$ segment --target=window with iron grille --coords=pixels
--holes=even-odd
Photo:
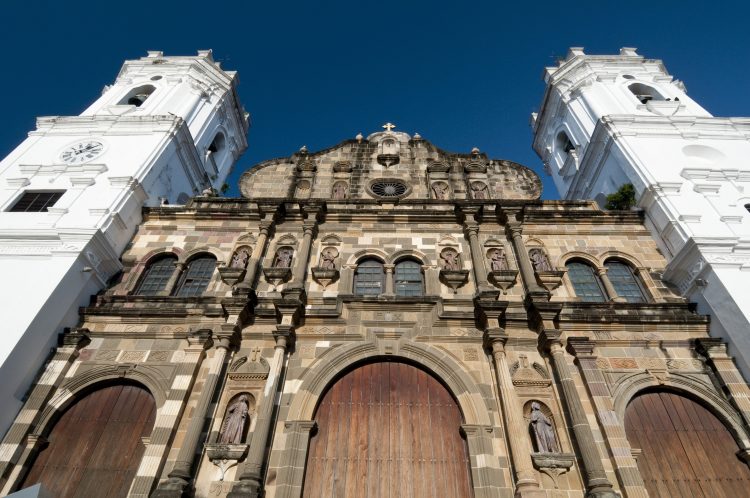
[[[151,296],[156,295],[161,291],[164,291],[167,283],[175,271],[176,257],[170,256],[166,256],[152,262],[146,269],[139,285],[135,293],[137,295]]]
[[[51,207],[58,201],[65,191],[48,191],[42,192],[26,191],[8,211],[11,212],[47,212],[49,207]]]
[[[394,277],[395,283],[395,291],[397,296],[423,296],[423,281],[421,267],[420,263],[410,260],[406,260],[398,263],[395,267]]]
[[[216,265],[216,259],[212,256],[203,256],[191,260],[181,274],[173,294],[178,297],[190,297],[202,295],[206,290],[211,279]]]
[[[607,261],[604,266],[607,268],[607,275],[619,297],[623,297],[628,302],[638,303],[646,301],[645,296],[639,280],[635,275],[630,266],[618,261]]]
[[[574,288],[576,294],[583,302],[605,302],[607,300],[600,281],[593,268],[589,265],[581,262],[574,261],[566,264],[568,271],[568,275]]]
[[[384,289],[384,271],[383,264],[376,260],[372,259],[367,259],[358,264],[354,278],[354,288],[355,294],[364,296],[373,295],[377,296],[383,293]]]

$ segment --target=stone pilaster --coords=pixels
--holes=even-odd
[[[505,343],[508,337],[502,328],[489,328],[484,333],[484,344],[490,351],[494,360],[497,379],[507,436],[510,445],[512,461],[516,479],[516,497],[544,497],[545,493],[540,490],[539,485],[536,479],[531,458],[531,449],[528,428],[522,414],[522,408],[515,391],[507,362],[505,350]]]
[[[568,349],[575,357],[585,384],[594,404],[598,420],[603,430],[615,462],[615,469],[624,492],[628,496],[645,498],[647,494],[636,460],[632,456],[630,443],[627,438],[624,426],[612,406],[612,398],[604,375],[600,367],[596,365],[597,357],[594,353],[594,343],[587,338],[573,337],[568,339]]]
[[[297,498],[301,496],[310,438],[316,426],[316,422],[312,420],[285,421],[286,441],[286,446],[281,458],[277,481],[276,496],[280,498]]]
[[[216,350],[206,378],[197,404],[194,410],[186,433],[172,469],[168,475],[169,479],[160,483],[157,489],[150,496],[154,498],[180,498],[190,484],[192,477],[191,470],[208,410],[222,370],[230,342],[228,335],[218,338],[216,345]]]
[[[279,389],[282,371],[287,349],[294,338],[294,331],[292,326],[283,322],[292,320],[286,314],[282,314],[282,323],[276,326],[274,336],[276,343],[269,373],[262,397],[259,401],[255,428],[252,435],[248,456],[238,473],[239,480],[226,498],[257,498],[261,495],[263,488],[263,469],[267,444],[273,422],[275,396]]]
[[[460,429],[466,439],[470,461],[470,467],[475,498],[492,498],[500,496],[507,496],[505,493],[508,486],[504,481],[503,475],[498,468],[493,468],[490,463],[493,459],[492,435],[494,428],[490,426],[463,424]]]
[[[234,293],[238,295],[249,295],[251,291],[255,286],[258,270],[261,262],[266,253],[268,240],[271,231],[275,222],[275,212],[264,215],[259,225],[259,234],[252,254],[248,262],[246,271],[243,280],[235,286]]]
[[[566,360],[559,330],[544,328],[540,336],[540,340],[551,356],[553,366],[561,385],[564,403],[570,416],[575,437],[579,448],[583,466],[584,479],[587,490],[587,497],[608,498],[614,498],[619,496],[608,479],[590,426],[582,403],[579,397],[572,374]]]
[[[79,355],[81,349],[90,343],[89,330],[79,328],[66,333],[61,336],[60,345],[53,356],[44,368],[44,372],[35,385],[28,399],[3,439],[0,449],[0,476],[8,476],[0,479],[3,496],[11,491],[20,475],[24,475],[21,471],[29,465],[40,448],[42,439],[31,432],[43,429],[36,426],[46,404],[59,386],[73,363]]]
[[[391,264],[384,264],[385,278],[385,283],[384,296],[395,296],[394,283],[394,273],[395,265]]]

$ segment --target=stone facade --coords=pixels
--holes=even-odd
[[[622,420],[629,400],[645,389],[672,389],[706,402],[731,430],[741,450],[750,450],[748,391],[720,341],[707,338],[708,320],[663,283],[659,275],[665,263],[639,212],[603,212],[591,201],[539,201],[541,183],[533,172],[515,163],[489,159],[476,149],[468,154],[450,154],[417,137],[389,129],[315,153],[304,150],[287,158],[265,162],[247,171],[241,179],[242,198],[196,197],[187,205],[150,208],[124,256],[122,277],[83,311],[80,326],[65,336],[2,444],[0,458],[3,493],[16,490],[58,411],[64,410],[84,388],[109,379],[129,379],[146,387],[157,401],[156,421],[129,496],[254,496],[301,497],[310,437],[314,433],[317,402],[341,373],[366,361],[405,360],[428,371],[450,390],[461,410],[475,497],[647,496]],[[179,272],[203,254],[219,262],[201,296],[172,297]],[[565,268],[570,260],[584,261],[598,272],[607,297],[603,302],[583,302]],[[622,302],[607,277],[606,262],[614,259],[629,264],[643,291],[643,302]],[[160,294],[142,296],[139,290],[148,268],[166,254],[176,259],[174,274]],[[219,442],[229,405],[245,395],[250,424],[241,441]],[[551,424],[557,451],[541,452],[529,433],[533,403]],[[354,283],[365,260],[380,263],[384,272],[377,291],[366,293]],[[409,294],[397,271],[403,260],[419,263],[422,290]],[[547,266],[531,260],[529,252],[547,259]]]

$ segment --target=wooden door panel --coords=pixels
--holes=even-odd
[[[315,416],[318,426],[318,433],[311,439],[303,495],[308,498],[382,498],[431,498],[436,496],[471,497],[468,456],[465,443],[459,433],[461,414],[454,400],[445,388],[426,372],[407,364],[395,362],[365,364],[342,377],[324,394]]]
[[[58,420],[48,437],[49,444],[38,456],[31,468],[22,487],[26,487],[39,482],[54,496],[61,498],[98,496],[117,497],[126,497],[145,448],[141,438],[150,435],[155,419],[155,404],[151,395],[140,387],[128,385],[117,385],[102,388],[77,401]]]
[[[729,432],[719,419],[698,403],[673,393],[661,392],[642,394],[634,399],[626,409],[625,425],[627,437],[632,447],[641,449],[638,466],[650,496],[671,498],[727,498],[746,495],[750,486],[750,469],[736,457],[737,445]]]

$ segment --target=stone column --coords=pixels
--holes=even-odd
[[[583,473],[585,484],[588,490],[586,497],[607,498],[618,498],[618,494],[613,489],[612,485],[607,478],[595,440],[568,364],[566,360],[559,330],[545,328],[541,334],[540,339],[549,351],[554,368],[561,385],[565,405],[570,416],[575,437],[580,451],[583,464]]]
[[[645,487],[635,459],[631,455],[631,446],[626,434],[624,425],[613,408],[611,396],[602,370],[596,363],[597,356],[594,352],[595,343],[584,337],[570,337],[568,341],[568,351],[575,356],[577,362],[586,387],[592,399],[598,420],[602,428],[611,452],[619,457],[615,459],[615,469],[623,492],[628,496],[645,496]]]
[[[536,479],[531,458],[531,450],[528,427],[523,417],[522,408],[516,394],[512,381],[504,347],[508,337],[502,328],[489,328],[484,333],[484,344],[491,351],[495,366],[497,380],[505,422],[507,437],[511,448],[513,466],[516,478],[516,496],[526,497],[530,496],[541,497],[547,496],[540,489]]]
[[[169,296],[173,291],[177,281],[185,266],[185,262],[177,262],[174,269],[172,274],[166,284],[163,290],[158,292],[157,295],[164,296]]]
[[[23,475],[23,470],[32,462],[34,457],[42,446],[43,438],[31,432],[39,432],[42,428],[36,427],[46,404],[53,395],[82,349],[90,343],[89,330],[84,328],[78,328],[62,336],[60,345],[53,356],[44,368],[44,372],[36,383],[22,409],[4,437],[0,446],[0,476],[9,476],[5,478],[0,478],[1,495],[4,496],[14,489],[19,476]]]
[[[192,477],[191,470],[210,403],[213,397],[216,386],[222,370],[230,342],[229,336],[222,336],[216,343],[216,350],[206,378],[197,404],[193,412],[186,433],[172,469],[168,475],[169,479],[161,483],[151,495],[152,498],[180,498],[185,490],[190,484]]]
[[[475,222],[464,222],[464,229],[465,235],[469,242],[472,265],[477,286],[477,290],[481,293],[483,291],[494,290],[494,287],[490,287],[487,280],[487,273],[483,255],[480,247],[478,238],[479,224]]]
[[[394,285],[394,271],[395,265],[391,264],[384,264],[385,276],[385,283],[384,296],[395,296]]]
[[[294,336],[292,325],[280,324],[274,334],[276,343],[274,353],[262,398],[259,403],[255,426],[250,443],[248,455],[239,472],[239,480],[226,498],[259,498],[263,489],[263,475],[262,475],[265,452],[273,420],[274,406],[276,394],[279,390],[281,375],[287,349]]]
[[[304,288],[305,278],[307,268],[310,256],[311,247],[316,228],[316,221],[311,222],[305,222],[303,225],[303,240],[296,256],[292,279],[287,288]]]
[[[600,279],[604,287],[608,297],[610,301],[615,302],[625,302],[625,298],[619,297],[607,274],[607,269],[602,267],[597,267],[596,272]]]
[[[259,231],[259,235],[252,254],[248,262],[244,278],[235,288],[238,294],[249,293],[254,288],[258,270],[261,261],[266,252],[268,237],[274,222],[266,220],[260,222]]]
[[[538,284],[536,278],[534,269],[530,259],[522,237],[522,228],[520,222],[509,222],[506,226],[506,231],[511,240],[520,272],[528,293],[532,296],[549,297],[549,292]]]

